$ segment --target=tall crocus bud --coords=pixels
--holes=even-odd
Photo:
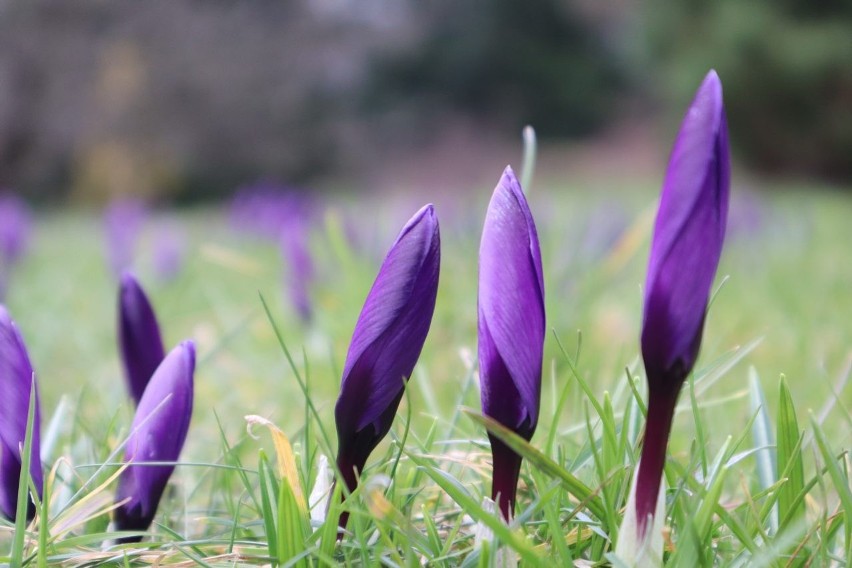
[[[436,300],[440,260],[440,241],[438,221],[431,204],[418,211],[404,227],[386,256],[357,321],[345,363],[340,393],[335,409],[338,444],[337,464],[349,490],[354,490],[369,455],[388,432],[404,392],[404,382],[411,374],[420,354],[429,330]]]
[[[543,348],[545,329],[544,292],[541,258],[536,228],[521,187],[511,168],[507,167],[494,191],[486,216],[481,241],[479,258],[478,327],[481,401],[484,414],[492,418],[527,440],[531,438],[536,428],[539,413]],[[505,518],[510,519],[513,513],[517,485],[522,458],[510,449],[497,437],[489,434],[493,458],[492,499],[497,502]]]
[[[121,277],[119,293],[119,345],[128,387],[135,404],[139,404],[148,383],[157,368],[165,357],[165,353],[158,324],[152,307],[146,295],[136,279],[130,272],[124,272]]]
[[[124,461],[130,464],[121,474],[115,503],[126,501],[115,510],[115,527],[119,530],[146,530],[150,525],[156,513],[161,496],[174,469],[174,465],[147,465],[146,462],[175,462],[178,458],[186,437],[191,418],[193,402],[193,379],[195,363],[195,347],[193,341],[185,341],[173,349],[162,362],[153,375],[138,405],[125,450]],[[141,540],[137,536],[122,540],[126,542]]]
[[[21,334],[4,306],[0,305],[0,513],[8,519],[14,519],[16,515],[17,497],[22,465],[21,450],[24,444],[31,394],[34,382],[33,370]],[[43,481],[40,459],[40,410],[36,393],[34,424],[30,460],[30,474],[40,497],[42,493]],[[31,500],[26,513],[29,520],[35,515],[35,509]]]
[[[710,71],[699,88],[684,118],[673,148],[665,178],[652,243],[646,283],[641,344],[649,389],[648,416],[642,454],[617,552],[631,544],[635,550],[647,549],[650,554],[661,557],[661,542],[657,525],[664,521],[655,517],[669,435],[678,394],[698,355],[709,296],[723,246],[729,198],[730,164],[727,128],[720,81],[715,71]],[[647,548],[648,539],[657,540],[658,544]]]

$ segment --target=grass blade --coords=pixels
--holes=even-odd
[[[802,457],[800,441],[801,435],[792,398],[784,377],[782,376],[779,386],[779,405],[776,428],[778,469],[787,472],[787,482],[780,487],[778,502],[780,519],[787,519],[794,524],[798,524],[804,520],[805,508],[803,501],[796,502],[796,497],[802,490],[804,486],[804,467]]]

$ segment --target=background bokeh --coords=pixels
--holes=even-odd
[[[241,184],[262,177],[317,190],[358,191],[407,188],[429,184],[453,191],[494,176],[493,170],[517,159],[521,127],[532,123],[541,138],[545,158],[550,147],[557,157],[542,161],[542,174],[569,175],[578,169],[607,173],[615,167],[625,175],[657,168],[684,106],[707,69],[716,67],[724,83],[735,158],[751,171],[777,178],[791,175],[850,186],[852,164],[852,3],[841,1],[774,0],[702,2],[535,1],[293,0],[286,2],[150,2],[0,1],[0,183],[42,203],[100,203],[120,195],[136,195],[162,202],[208,201],[228,194]]]

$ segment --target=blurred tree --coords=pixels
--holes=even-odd
[[[338,100],[361,79],[357,73],[338,73],[338,69],[365,57],[366,43],[356,29],[330,17],[318,18],[309,0],[265,1],[246,3],[197,1],[141,3],[78,2],[71,0],[14,0],[0,3],[0,182],[18,187],[37,197],[66,196],[84,200],[103,200],[108,196],[128,194],[196,198],[229,192],[237,182],[263,175],[298,181],[328,167],[336,159]]]
[[[652,65],[663,80],[658,86],[658,95],[663,99],[686,99],[708,67],[716,67],[723,81],[731,134],[738,156],[760,169],[777,173],[815,174],[842,181],[852,180],[852,3],[847,0],[830,0],[815,2],[804,0],[772,0],[700,2],[694,0],[676,3],[653,0],[648,5],[648,35]]]
[[[368,109],[383,111],[401,107],[427,121],[437,112],[454,110],[501,122],[515,133],[525,124],[533,124],[541,136],[575,136],[592,133],[611,117],[615,98],[625,84],[617,58],[601,40],[601,34],[580,13],[571,10],[571,5],[561,0],[536,0],[530,3],[511,0],[461,2],[445,1],[415,4],[416,18],[429,31],[405,49],[376,58],[366,99]]]

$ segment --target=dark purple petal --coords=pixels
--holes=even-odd
[[[639,536],[643,537],[649,517],[654,515],[674,409],[681,386],[694,365],[699,350],[708,300],[723,246],[728,206],[730,175],[730,161],[721,83],[715,72],[710,71],[700,86],[684,118],[672,151],[663,187],[651,249],[645,293],[645,305],[641,343],[649,389],[648,419],[640,469],[637,477],[636,506]]]
[[[367,457],[388,431],[403,393],[404,381],[410,376],[419,356],[429,330],[436,300],[440,260],[440,239],[438,222],[431,205],[426,205],[406,224],[388,253],[366,300],[354,330],[344,368],[341,390],[335,409],[335,414],[339,443],[338,463],[342,470],[362,469]]]
[[[115,502],[130,500],[115,510],[115,522],[117,530],[146,530],[150,525],[156,513],[159,502],[175,465],[146,466],[143,462],[174,462],[178,459],[186,437],[192,413],[193,399],[193,379],[195,363],[195,347],[193,341],[185,341],[173,349],[162,362],[152,377],[139,403],[125,450],[124,461],[131,464],[121,473]]]
[[[4,306],[0,305],[0,394],[0,453],[0,512],[8,518],[14,518],[15,514],[18,487],[21,470],[21,449],[25,437],[31,391],[34,380],[33,370],[23,340],[17,327]],[[40,457],[40,407],[36,390],[35,411],[30,472],[40,497],[43,485]]]
[[[479,303],[480,369],[483,411],[506,426],[515,429],[527,420],[532,430],[537,424],[540,396],[543,345],[545,329],[544,294],[540,252],[535,225],[520,186],[511,169],[507,167],[493,194],[484,225],[480,249]]]
[[[698,352],[706,307],[720,256],[724,238],[729,192],[730,162],[721,86],[718,76],[712,70],[704,80],[684,118],[673,149],[665,179],[654,232],[645,291],[645,306],[642,336],[642,350],[649,380],[665,382],[668,387],[677,388],[691,369]]]
[[[269,181],[261,181],[238,189],[230,207],[230,221],[234,229],[274,240],[279,238],[282,226],[292,221],[309,222],[317,215],[317,204],[304,191]]]
[[[479,289],[478,322],[481,399],[483,412],[528,440],[532,437],[536,427],[539,413],[543,347],[545,328],[544,293],[541,258],[535,224],[519,183],[511,168],[507,167],[494,191],[485,219],[479,254]],[[498,494],[500,507],[506,517],[511,516],[521,459],[494,437],[490,435],[494,460],[494,479],[491,496],[496,499]]]
[[[21,463],[17,454],[13,454],[11,450],[0,439],[0,515],[8,519],[14,519],[17,506],[17,493],[21,468]]]
[[[159,329],[153,308],[141,287],[131,273],[125,272],[121,278],[119,294],[119,345],[122,357],[127,384],[135,404],[139,403],[154,372],[163,360],[165,353]]]

